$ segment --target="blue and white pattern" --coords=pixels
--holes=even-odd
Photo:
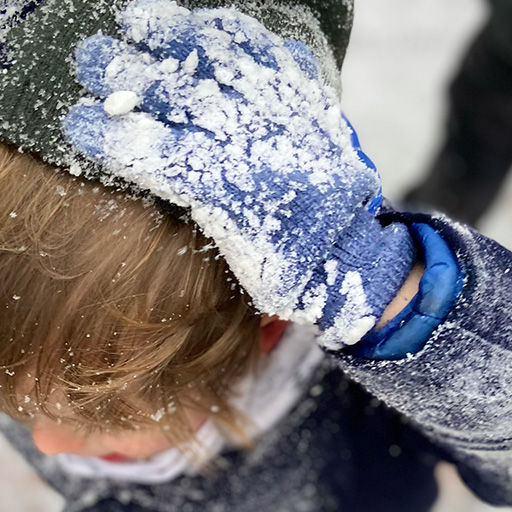
[[[118,17],[125,36],[123,41],[99,34],[87,38],[76,52],[78,80],[92,95],[73,107],[64,122],[64,133],[80,152],[99,162],[112,173],[164,199],[191,209],[192,217],[214,241],[259,311],[294,320],[318,324],[328,334],[325,344],[354,343],[373,326],[387,303],[391,300],[411,266],[412,246],[405,227],[388,227],[384,232],[367,209],[375,209],[381,187],[374,166],[360,150],[355,134],[342,115],[335,91],[321,82],[312,52],[302,42],[283,41],[254,19],[233,9],[207,9],[190,11],[168,0],[135,0]]]

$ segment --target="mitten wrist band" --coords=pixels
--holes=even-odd
[[[342,353],[373,359],[400,359],[421,350],[431,337],[433,332],[445,319],[459,296],[464,282],[464,273],[451,249],[443,239],[431,226],[421,223],[414,223],[410,227],[413,237],[421,248],[423,255],[425,270],[420,282],[418,293],[401,312],[380,330],[370,332],[356,345],[344,349]]]
[[[338,238],[325,262],[316,270],[305,294],[305,302],[310,303],[323,298],[325,304],[318,316],[317,322],[323,333],[319,340],[321,345],[328,350],[335,350],[344,345],[351,345],[359,341],[379,320],[387,306],[393,299],[410,273],[414,261],[415,251],[412,239],[406,226],[398,223],[383,228],[371,213],[361,210],[353,220],[349,228]],[[300,312],[296,315],[300,321]]]

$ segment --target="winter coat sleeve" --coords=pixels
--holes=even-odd
[[[341,353],[337,355],[341,367],[347,375],[362,384],[374,395],[410,419],[431,441],[442,449],[447,459],[456,463],[462,477],[470,488],[484,500],[494,505],[512,505],[512,253],[493,241],[465,227],[442,218],[415,216],[404,221],[426,222],[433,226],[450,245],[464,273],[464,285],[460,296],[446,319],[433,333],[423,350],[398,361],[373,361]]]

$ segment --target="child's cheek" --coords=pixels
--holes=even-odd
[[[60,429],[39,427],[35,427],[32,435],[34,443],[40,452],[49,455],[61,453],[80,453],[84,449],[86,442],[84,438],[75,434],[75,433],[68,432],[64,429]]]
[[[87,443],[89,451],[96,448],[99,450],[106,450],[110,453],[115,453],[123,455],[129,458],[146,458],[173,447],[170,441],[164,436],[162,432],[156,430],[139,433],[132,432],[116,436],[112,435],[106,435],[100,436],[100,439],[95,440],[91,440]]]
[[[162,431],[156,428],[151,430],[139,432],[130,432],[115,435],[111,434],[102,434],[96,439],[91,438],[87,440],[87,450],[101,449],[106,450],[110,453],[121,454],[130,458],[146,458],[174,447]],[[207,415],[187,410],[185,412],[192,430],[197,431],[207,419]]]

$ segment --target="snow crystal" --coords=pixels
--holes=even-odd
[[[131,111],[137,106],[140,101],[138,97],[134,92],[130,91],[118,91],[113,93],[105,100],[104,107],[107,112],[112,116],[121,115],[125,114]]]
[[[163,409],[159,409],[157,412],[151,415],[151,419],[156,422],[160,422],[163,417],[164,417],[164,413]]]
[[[183,64],[183,69],[187,74],[192,75],[195,73],[198,65],[199,60],[198,59],[198,53],[196,49],[194,49],[189,55]]]
[[[390,456],[395,457],[397,457],[401,455],[402,451],[401,447],[397,445],[394,444],[389,447],[389,452]]]
[[[136,21],[128,26],[127,34],[129,38],[136,42],[138,42],[147,37],[150,31],[154,31],[161,27],[168,27],[173,25],[180,16],[185,16],[191,12],[187,9],[180,6],[174,1],[172,2],[165,1],[161,2],[154,2],[146,4],[143,9],[133,3],[128,5],[126,9],[119,14],[122,21],[128,17]]]
[[[365,316],[367,317],[360,318],[353,321],[346,331],[340,333],[339,338],[343,344],[348,345],[353,345],[357,343],[362,337],[374,327],[375,323],[375,316]]]
[[[325,331],[319,338],[319,343],[328,350],[339,350],[342,344],[349,345],[353,345],[359,341],[367,332],[373,328],[377,320],[367,302],[366,295],[364,291],[361,276],[357,271],[348,271],[341,286],[340,293],[346,296],[346,300],[341,312],[335,318],[334,325]]]
[[[303,309],[302,311],[298,311],[294,313],[294,321],[303,322],[312,324],[316,322],[321,316],[327,300],[327,286],[323,283],[306,292],[302,297]]]
[[[338,261],[336,260],[330,260],[325,263],[324,268],[327,274],[327,285],[330,286],[334,285],[337,275],[337,271]]]
[[[165,59],[159,64],[159,68],[161,72],[170,74],[175,72],[178,70],[179,66],[179,62],[178,60],[171,57]]]
[[[323,386],[321,384],[317,384],[310,389],[310,395],[314,397],[316,397],[322,394],[323,390]]]
[[[58,195],[62,197],[66,196],[67,194],[67,193],[64,187],[60,185],[57,185],[55,189],[56,189],[57,196]]]

